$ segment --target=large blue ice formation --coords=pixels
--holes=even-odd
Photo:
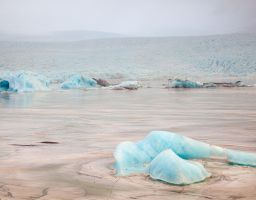
[[[168,149],[172,149],[172,151],[180,157],[184,159],[189,159],[206,158],[211,157],[222,156],[225,154],[223,149],[219,147],[214,146],[198,141],[192,139],[187,137],[170,132],[164,131],[153,131],[142,140],[136,143],[130,142],[124,142],[118,145],[114,154],[116,161],[116,169],[118,175],[126,175],[139,172],[143,169],[145,173],[148,166],[153,159],[163,151]]]
[[[14,73],[10,72],[0,75],[1,83],[1,90],[8,91],[27,92],[45,90],[49,90],[49,82],[47,78],[42,75],[27,71],[19,71],[21,72],[16,72]]]
[[[204,85],[198,82],[193,82],[188,80],[184,80],[177,79],[173,80],[169,80],[169,87],[176,88],[200,88]]]
[[[173,184],[187,184],[200,181],[208,177],[208,173],[201,167],[192,167],[191,163],[186,163],[188,159],[198,159],[218,157],[221,158],[225,158],[231,163],[243,165],[256,166],[256,154],[236,151],[226,149],[195,140],[187,137],[170,132],[164,131],[153,131],[142,140],[135,143],[131,142],[123,142],[118,145],[114,154],[116,160],[115,167],[117,175],[127,175],[141,173],[148,174],[153,177]],[[183,180],[188,180],[182,183],[181,178],[176,182],[174,181],[172,172],[168,172],[168,167],[169,166],[173,165],[174,160],[182,162],[186,168],[181,172],[184,176],[187,175],[188,177],[182,179]],[[189,172],[195,170],[195,178]],[[169,150],[173,153],[167,153],[160,155],[167,150]],[[171,179],[165,179],[170,176],[173,178]],[[195,166],[201,166],[197,164],[193,163]],[[157,162],[153,161],[157,158]],[[169,170],[174,170],[171,167]],[[177,157],[173,156],[174,153]],[[163,167],[165,164],[169,164]],[[191,182],[187,181],[191,179]],[[176,166],[178,169],[178,164]]]
[[[169,149],[160,153],[150,164],[149,170],[149,174],[151,178],[164,181],[173,184],[179,185],[190,184],[202,181],[208,177],[210,177],[210,173],[208,173],[204,167],[199,163],[191,161],[185,160],[176,155],[171,149]]]
[[[91,78],[85,77],[79,74],[75,74],[75,75],[70,76],[66,81],[61,84],[61,88],[64,89],[82,89],[96,87],[97,83],[96,81]]]

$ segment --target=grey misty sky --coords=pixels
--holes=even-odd
[[[49,32],[68,30],[90,30],[112,32],[130,35],[160,36],[161,35],[199,35],[216,34],[240,32],[256,32],[256,0],[0,0],[0,31],[5,32],[29,34],[43,34]]]

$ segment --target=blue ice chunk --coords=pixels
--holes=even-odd
[[[246,152],[235,150],[227,150],[227,156],[228,162],[232,163],[233,164],[243,165],[248,166],[256,167],[256,154],[254,153]]]
[[[149,169],[149,175],[154,179],[160,180],[169,183],[179,185],[183,185],[190,184],[202,181],[211,175],[209,174],[204,167],[199,163],[185,160],[176,155],[171,149],[169,149],[160,153],[151,163]]]
[[[123,142],[117,146],[114,156],[116,161],[115,166],[116,172],[117,170],[117,175],[126,175],[140,173],[147,173],[148,166],[151,160],[151,159],[146,153],[139,149],[135,143],[131,142]]]
[[[114,154],[116,161],[116,167],[117,174],[121,175],[125,175],[142,172],[147,173],[147,167],[154,158],[163,151],[167,149],[172,149],[176,154],[182,158],[186,159],[207,158],[220,152],[210,145],[202,142],[191,139],[187,137],[170,132],[164,131],[153,131],[142,140],[136,143],[130,142],[124,142],[118,145]]]
[[[61,84],[61,88],[64,89],[80,89],[96,87],[97,83],[94,79],[86,77],[83,76],[79,74],[77,74],[70,76],[66,81]]]
[[[152,159],[154,159],[158,154],[167,149],[172,149],[176,154],[182,158],[186,159],[207,158],[211,156],[211,145],[198,141],[192,139],[181,135],[170,132],[164,131],[152,131],[151,133],[142,140],[137,143],[138,148],[147,153],[151,158]]]
[[[45,76],[28,71],[21,71],[13,73],[11,72],[3,74],[1,78],[9,82],[9,87],[8,91],[28,92],[34,91],[45,90],[49,90],[49,81]]]
[[[9,89],[9,81],[5,80],[1,80],[0,78],[0,91],[8,91]]]
[[[117,174],[124,175],[132,174],[133,173],[146,172],[147,169],[144,167],[148,166],[151,161],[164,150],[170,149],[176,154],[180,157],[184,159],[193,159],[215,157],[222,157],[226,155],[224,149],[219,147],[214,146],[198,141],[192,139],[187,137],[170,132],[164,131],[153,131],[142,140],[136,143],[128,142],[121,143],[117,148],[114,154],[116,161],[116,166]]]
[[[198,82],[195,82],[187,80],[184,80],[176,79],[174,80],[170,80],[169,85],[169,87],[176,88],[200,88],[204,85]]]
[[[208,172],[199,164],[193,162],[185,161],[188,159],[196,159],[217,157],[226,158],[231,163],[256,167],[256,154],[226,149],[195,140],[187,137],[170,132],[164,131],[153,131],[142,140],[135,143],[131,142],[124,142],[118,145],[114,154],[116,162],[115,164],[115,168],[118,175],[126,175],[138,173],[150,174],[153,178],[158,179],[175,184],[188,184],[204,180],[205,178],[209,176]]]

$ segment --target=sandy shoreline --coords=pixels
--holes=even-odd
[[[141,139],[151,130],[167,130],[182,134],[208,143],[230,148],[256,152],[256,104],[256,88],[180,90],[174,90],[147,88],[136,91],[110,91],[106,90],[53,92],[47,93],[30,93],[1,96],[0,105],[0,116],[1,120],[0,133],[0,200],[16,199],[20,200],[31,199],[69,200],[96,199],[190,199],[255,199],[256,193],[256,168],[230,165],[221,160],[206,160],[202,161],[208,171],[212,173],[212,177],[203,182],[187,186],[175,186],[152,180],[148,177],[143,176],[115,177],[112,165],[114,161],[112,154],[117,144],[127,140],[133,141]],[[45,144],[41,141],[54,141],[60,144]]]

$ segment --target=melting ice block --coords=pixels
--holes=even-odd
[[[181,185],[190,184],[202,181],[211,175],[208,173],[204,167],[199,163],[185,160],[176,155],[171,149],[169,149],[160,153],[150,164],[149,170],[149,174],[151,178],[164,181],[172,184]]]
[[[70,76],[66,81],[61,84],[61,88],[64,89],[80,89],[96,87],[97,83],[96,81],[91,78],[87,77],[85,77],[79,74],[77,74]]]
[[[19,72],[14,72],[16,73],[9,72],[2,75],[1,76],[2,82],[1,80],[1,85],[4,85],[7,92],[8,91],[28,92],[34,91],[45,90],[49,90],[49,81],[45,76],[35,73],[27,71],[23,71]]]
[[[225,158],[231,163],[243,165],[254,166],[256,167],[256,154],[226,149],[195,140],[187,137],[170,132],[164,131],[153,131],[142,140],[135,143],[131,142],[124,142],[118,145],[114,153],[115,161],[116,159],[115,168],[118,175],[126,175],[142,173],[147,174],[156,179],[162,180],[174,184],[189,184],[203,180],[210,175],[200,164],[187,161],[187,159],[200,159],[216,157]]]
[[[187,80],[184,80],[177,79],[173,80],[169,80],[169,87],[176,88],[200,88],[204,85],[198,82],[195,82]]]
[[[211,156],[225,156],[225,152],[223,148],[214,146],[198,141],[192,139],[187,137],[170,132],[164,131],[153,131],[142,140],[136,143],[130,142],[124,142],[118,145],[114,154],[116,161],[116,166],[117,174],[122,175],[126,175],[141,172],[143,168],[146,174],[147,167],[153,159],[157,156],[163,151],[170,149],[181,158],[186,159],[208,158]]]
[[[142,140],[136,143],[130,142],[124,142],[118,145],[114,154],[116,161],[116,169],[118,175],[126,175],[143,172],[147,173],[148,167],[151,161],[162,152],[170,148],[175,154],[184,159],[188,159],[207,158],[211,156],[221,156],[225,155],[225,151],[222,148],[213,146],[187,137],[170,132],[164,131],[153,131]]]

